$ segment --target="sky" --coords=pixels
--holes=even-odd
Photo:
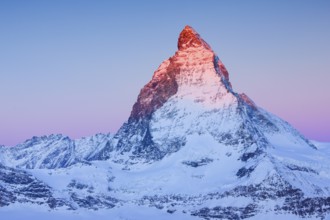
[[[55,1],[33,0],[2,0],[0,4],[0,144],[12,146],[32,137],[57,133],[62,133],[74,139],[99,133],[114,133],[128,119],[132,106],[136,100],[140,90],[150,79],[161,62],[174,54],[177,49],[177,37],[185,25],[190,25],[208,42],[228,69],[231,82],[235,91],[246,93],[259,106],[279,116],[290,123],[308,138],[320,141],[330,141],[330,1],[320,0],[276,0],[262,1],[180,0],[154,1],[150,0],[132,1],[122,0],[118,1],[60,0]]]

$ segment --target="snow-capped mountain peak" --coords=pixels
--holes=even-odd
[[[173,56],[163,62],[153,75],[151,81],[142,88],[128,120],[114,136],[109,134],[100,134],[76,140],[60,135],[36,137],[12,148],[0,147],[0,206],[26,202],[33,204],[47,205],[52,209],[84,210],[89,209],[108,209],[110,216],[121,217],[121,213],[133,213],[132,209],[140,210],[143,206],[148,213],[164,214],[164,219],[194,219],[199,217],[206,219],[239,219],[252,218],[261,219],[270,218],[274,219],[300,217],[325,218],[330,212],[330,156],[326,147],[316,142],[318,148],[286,122],[256,105],[246,94],[239,94],[234,91],[229,81],[229,75],[224,65],[210,47],[193,28],[186,26],[180,34],[178,41],[178,49]],[[132,214],[128,219],[137,219]],[[28,168],[27,172],[20,170]]]
[[[174,56],[163,62],[155,72],[151,80],[141,91],[137,101],[133,107],[130,120],[138,119],[142,117],[149,117],[153,112],[159,108],[171,97],[179,93],[186,93],[187,98],[191,98],[194,96],[195,101],[201,100],[214,102],[228,93],[227,89],[231,89],[228,73],[225,67],[209,46],[200,36],[195,30],[188,26],[186,26],[179,36],[178,43],[179,50],[176,52]]]
[[[253,109],[257,111],[256,105],[244,94],[240,95],[234,92],[229,81],[229,75],[224,65],[210,47],[193,28],[186,26],[180,34],[178,41],[178,51],[171,57],[163,62],[155,72],[151,80],[141,91],[136,102],[133,107],[129,120],[119,131],[115,136],[114,141],[116,147],[120,152],[129,151],[138,158],[159,159],[165,155],[176,151],[186,144],[187,135],[195,133],[210,134],[219,141],[235,136],[239,139],[242,135],[235,135],[228,131],[234,131],[243,126],[250,129],[255,129],[252,124],[246,126],[247,120],[243,113],[247,109]],[[251,136],[257,141],[266,142],[264,136],[258,133]],[[247,130],[246,135],[251,135]],[[223,122],[227,125],[222,126]]]

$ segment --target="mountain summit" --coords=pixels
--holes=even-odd
[[[229,79],[228,71],[210,47],[200,36],[195,30],[188,26],[186,26],[179,36],[178,45],[179,50],[170,58],[164,61],[155,72],[151,80],[141,91],[136,102],[133,107],[129,120],[119,131],[115,137],[116,149],[122,152],[130,151],[133,155],[140,159],[144,157],[148,160],[159,159],[169,153],[177,151],[182,146],[186,144],[186,132],[190,133],[194,130],[203,130],[203,127],[191,124],[203,120],[197,113],[207,111],[219,109],[220,110],[227,105],[241,99],[237,94],[233,93]],[[166,140],[156,138],[160,135],[166,136]],[[197,118],[188,118],[182,116],[188,114]],[[172,132],[181,127],[185,129]],[[213,121],[210,114],[209,119]]]
[[[288,212],[305,216],[317,213],[313,211],[301,211],[307,209],[315,209],[315,203],[326,204],[330,211],[330,189],[322,185],[329,180],[329,176],[319,174],[325,172],[329,174],[329,170],[318,163],[314,166],[315,158],[325,158],[324,154],[317,150],[315,146],[286,122],[260,108],[245,94],[239,94],[234,91],[229,80],[229,75],[224,65],[210,47],[192,27],[186,26],[180,34],[178,41],[178,51],[171,57],[163,62],[155,72],[150,82],[142,89],[134,106],[129,120],[121,128],[114,137],[113,142],[114,151],[109,158],[133,169],[138,164],[169,164],[165,172],[168,176],[166,181],[171,185],[179,184],[178,190],[184,194],[202,193],[211,200],[218,199],[217,205],[211,208],[205,207],[193,212],[194,215],[206,218],[215,217],[233,219],[235,217],[225,214],[228,210],[241,212],[238,218],[245,218],[255,215],[261,210],[269,210],[281,212]],[[223,199],[228,197],[237,199],[236,208],[226,206],[222,204]],[[239,206],[244,197],[252,201],[246,206]],[[192,170],[181,173],[176,170],[185,170],[182,166],[191,167]],[[187,187],[189,178],[196,186]],[[267,201],[272,201],[277,206],[269,206]],[[201,180],[193,180],[197,175]],[[318,172],[319,166],[324,167]]]
[[[211,50],[210,46],[205,42],[195,30],[191,27],[187,25],[182,31],[180,34],[178,41],[178,48],[179,50],[183,50],[192,47],[203,47],[209,50]]]
[[[13,203],[23,203],[42,207],[53,210],[60,209],[68,214],[68,220],[72,215],[72,210],[79,210],[74,213],[84,213],[89,209],[97,210],[102,209],[107,210],[106,218],[141,219],[194,219],[198,218],[209,219],[288,219],[304,217],[325,219],[330,213],[330,157],[328,153],[314,145],[286,122],[259,107],[245,94],[236,93],[232,88],[226,68],[211,48],[192,27],[186,26],[180,34],[178,41],[178,49],[173,56],[163,62],[154,73],[152,79],[141,90],[133,107],[129,118],[115,135],[98,135],[78,140],[72,140],[65,136],[55,135],[33,138],[13,148],[0,147],[0,206],[9,206]]]
[[[179,36],[178,45],[179,49],[174,56],[162,63],[156,71],[152,79],[141,91],[137,101],[133,107],[130,119],[132,120],[150,116],[154,111],[160,107],[171,97],[177,94],[179,87],[184,82],[179,82],[179,80],[187,80],[187,83],[191,84],[191,80],[196,80],[197,75],[201,73],[205,74],[204,79],[208,78],[205,82],[209,81],[211,83],[213,77],[219,78],[223,77],[226,82],[222,82],[227,85],[230,85],[227,71],[224,66],[208,45],[199,35],[195,30],[188,26],[186,26]],[[207,75],[211,71],[207,71],[207,69],[211,70],[213,69],[219,75]],[[208,85],[199,85],[200,89],[206,89]],[[217,81],[221,81],[221,79],[214,79]],[[215,86],[219,87],[219,85],[210,85],[211,86]]]
[[[210,47],[192,27],[186,26],[180,34],[178,41],[178,50],[175,55],[164,61],[155,72],[151,80],[141,91],[133,108],[128,122],[124,124],[114,138],[115,147],[118,152],[131,154],[131,158],[140,160],[144,158],[148,161],[160,159],[166,155],[177,151],[187,144],[189,137],[195,135],[209,135],[220,144],[231,145],[247,150],[252,146],[256,147],[255,152],[259,154],[267,147],[272,147],[271,136],[282,131],[291,135],[293,140],[306,146],[313,148],[312,144],[286,123],[258,108],[246,94],[238,94],[233,91],[226,68]]]

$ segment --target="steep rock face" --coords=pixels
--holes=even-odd
[[[185,27],[182,31],[179,36],[178,43],[178,48],[179,50],[183,50],[188,48],[197,47],[203,47],[206,49],[211,50],[210,46],[203,40],[200,36],[193,28],[189,26],[185,26]]]
[[[187,144],[187,138],[191,135],[210,135],[221,144],[231,145],[235,148],[248,152],[242,156],[243,160],[248,155],[261,155],[267,147],[273,147],[270,139],[274,134],[285,133],[291,133],[292,142],[300,142],[305,146],[314,147],[289,125],[279,119],[272,120],[267,115],[268,113],[258,108],[254,102],[245,94],[238,94],[233,91],[226,68],[211,48],[200,36],[195,30],[187,25],[180,34],[178,42],[178,50],[174,56],[163,62],[155,72],[150,82],[141,90],[137,101],[134,105],[128,122],[124,124],[115,136],[113,141],[116,157],[119,161],[136,160],[154,161],[162,158],[167,155],[177,151]]]
[[[202,82],[203,78],[196,78],[201,76],[192,76],[199,72],[203,75],[207,75],[203,77],[207,78],[210,71],[216,72],[219,76],[208,79],[212,80],[220,81],[222,76],[226,80],[225,84],[229,84],[228,72],[224,66],[205,41],[191,27],[186,26],[180,35],[178,42],[178,47],[179,49],[175,55],[162,63],[157,70],[156,70],[152,79],[141,91],[136,102],[133,107],[129,121],[130,120],[138,120],[142,118],[150,118],[152,113],[162,106],[169,98],[175,95],[178,91],[179,84],[181,85],[192,82],[188,81],[195,80],[196,85],[198,81]],[[199,85],[206,88],[209,85]]]
[[[137,101],[134,105],[131,115],[127,123],[123,125],[114,138],[114,143],[117,151],[124,152],[132,151],[131,158],[145,157],[148,161],[162,158],[166,154],[176,151],[185,144],[184,138],[179,137],[167,138],[167,142],[157,143],[154,138],[155,132],[158,128],[153,128],[151,125],[156,117],[155,115],[164,110],[165,106],[171,105],[167,118],[175,119],[175,110],[185,106],[179,106],[177,105],[186,101],[186,107],[191,104],[203,110],[211,110],[215,108],[220,108],[224,105],[228,105],[231,100],[235,102],[235,95],[231,93],[231,86],[229,82],[228,73],[224,66],[206,42],[190,27],[187,25],[180,35],[178,43],[178,50],[174,56],[163,62],[155,73],[152,79],[141,91]],[[162,131],[163,135],[168,135],[169,129]]]
[[[134,206],[141,208],[154,207],[152,214],[157,208],[170,219],[183,219],[172,217],[179,213],[192,218],[198,217],[206,219],[242,219],[249,218],[264,219],[268,215],[273,219],[281,219],[290,215],[296,217],[326,218],[330,213],[330,164],[329,147],[315,142],[317,148],[286,122],[258,107],[246,94],[238,94],[233,91],[226,68],[205,41],[188,25],[179,36],[178,51],[170,58],[162,63],[151,80],[141,91],[128,120],[120,129],[115,136],[100,134],[75,140],[59,135],[34,138],[9,150],[5,147],[0,147],[0,162],[14,167],[33,168],[25,171],[0,165],[0,206],[7,206],[14,202],[24,202],[36,204],[48,204],[51,209],[61,208],[68,209],[110,209],[116,206],[128,214]]]
[[[177,170],[190,167],[197,170],[190,178],[198,178],[205,180],[195,184],[201,184],[200,188],[209,188],[209,192],[203,192],[203,199],[199,196],[185,197],[181,194],[192,195],[187,190],[187,183],[175,188],[182,193],[178,195],[173,191],[164,190],[167,194],[158,193],[142,202],[153,203],[155,207],[164,207],[173,202],[168,195],[174,196],[176,202],[189,203],[195,209],[191,213],[196,216],[207,218],[225,218],[229,219],[246,218],[256,215],[261,210],[269,209],[275,212],[296,212],[296,209],[287,209],[290,203],[301,206],[300,210],[308,209],[309,205],[304,202],[316,196],[320,202],[325,204],[330,194],[330,189],[324,185],[328,180],[328,176],[319,174],[320,166],[313,163],[314,159],[307,155],[313,155],[319,158],[324,158],[323,154],[316,151],[316,147],[286,122],[260,108],[245,94],[238,94],[233,91],[226,68],[205,41],[191,27],[186,27],[179,36],[178,49],[174,56],[163,62],[149,83],[142,89],[137,101],[133,108],[131,116],[114,137],[113,142],[115,150],[110,159],[115,162],[126,165],[125,169],[131,169],[145,163],[175,164],[176,168],[170,167],[166,170],[168,185],[177,178]],[[204,203],[215,198],[220,204],[230,198],[241,199],[246,196],[250,202],[244,205],[237,202],[234,207],[225,206],[203,207],[197,209],[199,202]],[[272,206],[267,206],[264,201],[272,201],[278,204],[277,208]],[[220,189],[216,190],[210,186],[211,181],[215,181]],[[315,215],[305,211],[301,211],[302,216]],[[176,175],[171,180],[170,173],[171,168]],[[320,168],[327,173],[328,165]],[[159,189],[167,186],[155,184]],[[288,201],[280,206],[278,201]],[[236,218],[232,213],[240,213]],[[213,171],[218,166],[217,172]]]
[[[132,112],[129,120],[132,121],[150,117],[152,113],[164,104],[168,99],[168,98],[172,96],[177,92],[178,86],[175,80],[175,77],[179,70],[173,65],[168,61],[164,61],[155,73],[152,79],[141,91],[139,95],[136,103],[134,104]]]

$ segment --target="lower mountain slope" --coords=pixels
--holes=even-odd
[[[329,161],[330,157],[321,150],[312,149],[302,152],[286,151],[276,146],[259,157],[251,158],[245,162],[240,159],[242,152],[225,145],[221,146],[210,136],[206,137],[193,136],[188,139],[189,147],[184,147],[175,153],[166,156],[161,160],[151,163],[139,163],[128,165],[107,161],[93,161],[88,164],[78,163],[66,168],[50,169],[37,169],[21,170],[1,166],[1,206],[0,213],[8,207],[15,207],[15,204],[23,203],[33,207],[39,206],[43,208],[39,211],[48,210],[50,215],[65,213],[69,216],[76,212],[81,217],[92,213],[105,212],[109,215],[127,216],[123,213],[135,212],[139,207],[145,211],[144,216],[149,214],[155,217],[160,216],[170,219],[196,218],[215,219],[256,219],[270,215],[274,218],[309,218],[316,219],[328,218],[330,211],[330,195],[329,190],[330,166],[321,161]],[[301,162],[301,157],[308,158],[305,162]],[[289,158],[298,158],[295,160],[282,161]],[[15,212],[25,212],[16,207]],[[125,219],[137,219],[132,216]],[[200,150],[201,145],[205,146]]]

